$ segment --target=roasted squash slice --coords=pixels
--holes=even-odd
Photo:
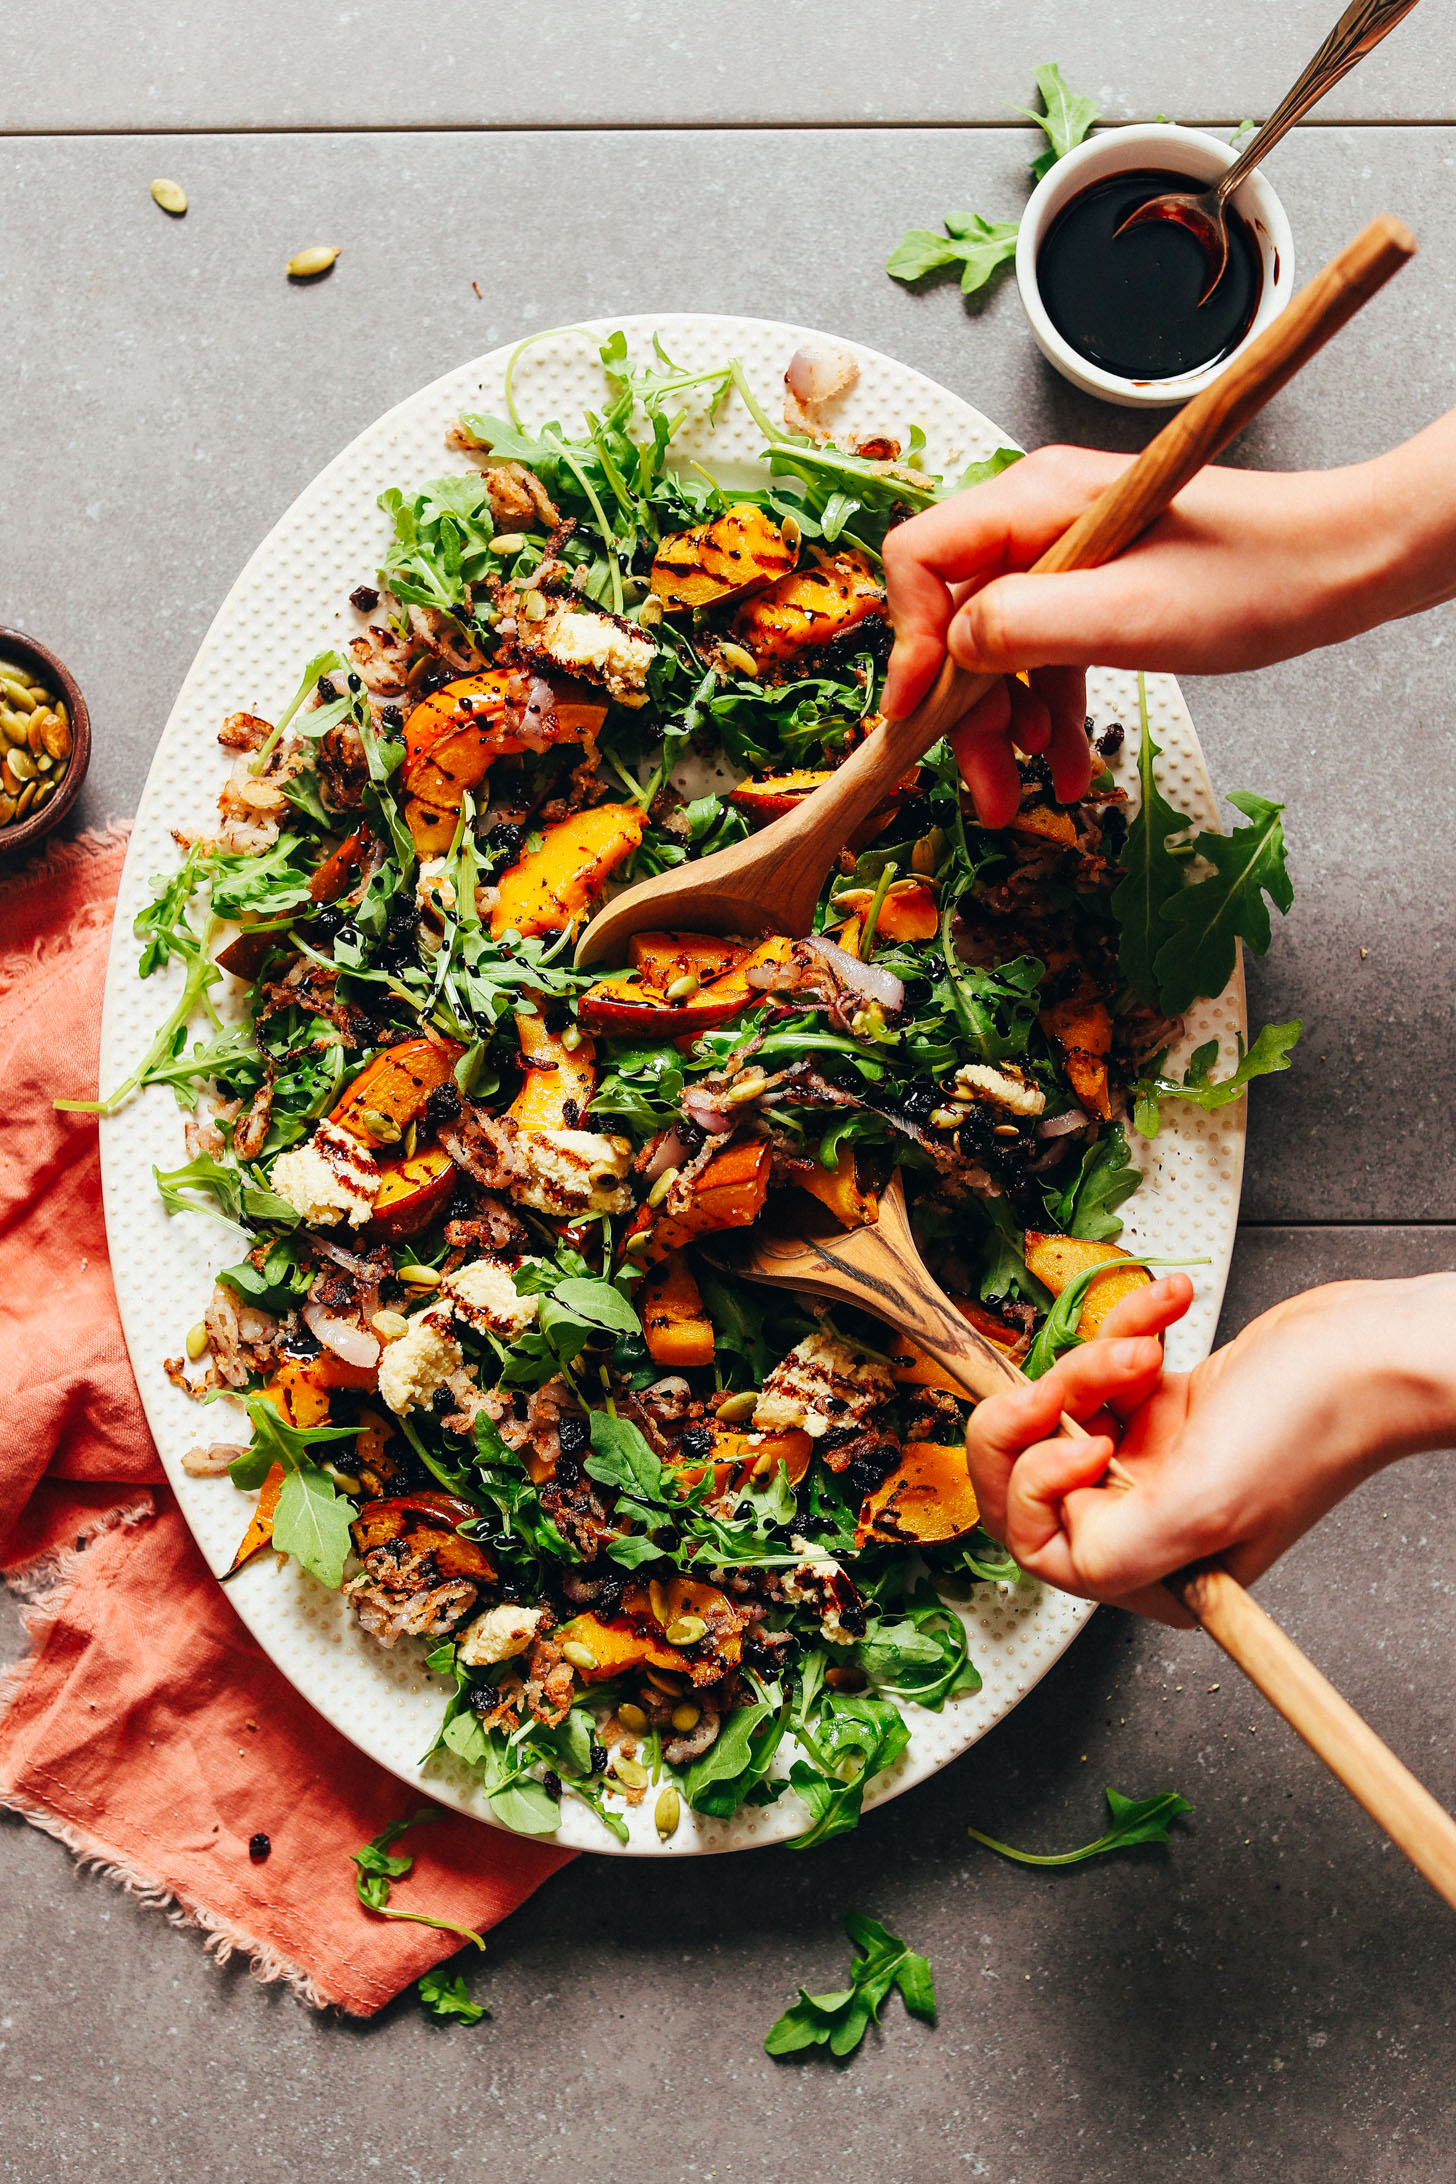
[[[1108,1063],[1112,1045],[1112,1016],[1106,1001],[1091,992],[1045,1005],[1038,1016],[1046,1035],[1061,1055],[1068,1078],[1081,1104],[1089,1113],[1104,1121],[1111,1117]]]
[[[704,1312],[701,1293],[683,1251],[670,1251],[659,1270],[644,1282],[639,1304],[645,1342],[650,1355],[658,1363],[675,1370],[712,1365],[714,1354],[714,1334],[711,1321]]]
[[[317,868],[309,883],[310,896],[316,903],[332,903],[345,893],[362,862],[370,839],[370,829],[362,826],[345,839]]]
[[[737,962],[686,999],[669,1003],[663,991],[643,978],[602,981],[587,990],[578,1003],[579,1017],[593,1028],[611,1036],[683,1037],[722,1025],[764,997],[749,981],[748,971],[787,960],[793,944],[786,936],[771,936],[753,949],[739,949]]]
[[[1087,1288],[1076,1331],[1085,1340],[1095,1338],[1113,1307],[1134,1290],[1150,1284],[1152,1277],[1146,1268],[1126,1263],[1131,1255],[1114,1244],[1028,1231],[1023,1242],[1026,1267],[1058,1297],[1078,1275],[1095,1265],[1107,1265],[1110,1272],[1095,1279]]]
[[[651,1239],[640,1263],[653,1264],[695,1238],[714,1231],[751,1224],[762,1211],[767,1192],[771,1165],[771,1148],[765,1140],[740,1140],[715,1157],[697,1178],[690,1203],[682,1213],[672,1214],[643,1205],[629,1228],[628,1237],[649,1230]]]
[[[309,1358],[286,1358],[261,1392],[287,1422],[302,1429],[329,1423],[331,1393],[337,1389],[368,1389],[374,1386],[378,1368],[352,1367],[326,1349]],[[272,1541],[275,1511],[284,1480],[282,1468],[275,1464],[266,1476],[249,1523],[226,1575],[230,1576]]]
[[[808,795],[832,777],[830,770],[798,769],[791,773],[741,782],[730,794],[729,800],[756,826],[767,824],[799,806]],[[860,850],[884,833],[895,816],[897,803],[889,802],[877,808],[847,836],[847,847]]]
[[[808,1472],[813,1450],[812,1438],[799,1428],[776,1433],[761,1433],[715,1428],[713,1444],[714,1481],[722,1492],[730,1485],[741,1489],[751,1482],[765,1483],[780,1465],[784,1466],[790,1486],[799,1485]]]
[[[792,1165],[789,1178],[797,1187],[805,1190],[847,1227],[867,1226],[877,1220],[879,1208],[878,1192],[861,1179],[853,1148],[845,1147],[840,1150],[837,1165],[829,1166],[817,1159]]]
[[[863,1503],[856,1532],[856,1545],[861,1548],[869,1541],[943,1544],[965,1537],[974,1529],[980,1516],[963,1445],[913,1441],[906,1443],[898,1468]]]
[[[1009,823],[1009,830],[1039,838],[1057,846],[1074,849],[1078,846],[1078,836],[1074,822],[1067,811],[1044,805],[1034,805],[1018,812]]]
[[[422,1115],[429,1093],[447,1081],[465,1049],[449,1039],[433,1040],[421,1037],[403,1041],[373,1059],[345,1092],[331,1112],[331,1120],[365,1141],[377,1142],[360,1119],[365,1112],[380,1116],[397,1126],[399,1136]]]
[[[459,821],[459,810],[439,810],[413,796],[406,796],[403,806],[403,816],[418,854],[422,859],[445,855],[451,848]]]
[[[799,569],[746,600],[736,611],[731,622],[731,637],[750,651],[761,668],[783,663],[806,651],[817,650],[868,620],[887,620],[885,589],[867,557],[855,548],[832,554],[818,554],[810,565]]]
[[[431,1555],[443,1578],[464,1578],[487,1583],[497,1575],[494,1563],[480,1543],[463,1538],[455,1527],[480,1514],[470,1503],[445,1493],[426,1492],[366,1502],[351,1527],[355,1548],[361,1557],[372,1549],[400,1540],[411,1554]]]
[[[517,1013],[515,1020],[522,1061],[528,1065],[523,1084],[508,1111],[521,1127],[532,1129],[579,1128],[596,1088],[595,1051],[592,1041],[583,1035],[574,1050],[564,1047],[560,1035],[549,1030],[540,1014]]]
[[[455,1171],[453,1162],[443,1148],[432,1146],[396,1161],[380,1164],[380,1184],[369,1226],[371,1235],[390,1242],[417,1236],[447,1205],[454,1191]]]
[[[243,1567],[256,1554],[271,1544],[277,1505],[285,1477],[282,1467],[275,1463],[265,1477],[254,1510],[228,1570],[222,1575],[230,1577]]]
[[[742,1619],[725,1594],[712,1585],[680,1577],[650,1586],[631,1585],[623,1594],[621,1613],[608,1621],[588,1612],[569,1620],[554,1634],[558,1644],[572,1643],[585,1649],[595,1665],[572,1664],[585,1682],[601,1682],[636,1669],[650,1667],[688,1677],[696,1686],[716,1682],[742,1658]],[[691,1652],[668,1643],[665,1631],[690,1614],[707,1625],[707,1635]]]
[[[971,1400],[967,1390],[937,1361],[905,1335],[899,1334],[889,1352],[892,1376],[899,1385],[935,1388],[948,1392],[963,1401]],[[1011,1327],[974,1300],[957,1298],[953,1300],[963,1316],[991,1345],[1014,1363],[1019,1363],[1029,1349],[1029,1338]]]
[[[657,549],[651,574],[651,590],[669,613],[706,607],[739,596],[782,577],[794,568],[796,555],[768,514],[754,504],[737,504],[711,520],[665,538]]]
[[[643,981],[663,991],[682,976],[692,975],[706,985],[733,969],[750,952],[748,944],[736,942],[713,935],[690,932],[647,931],[633,935],[629,941],[628,962]]]
[[[526,678],[510,670],[490,669],[449,683],[414,706],[406,721],[403,784],[408,794],[438,812],[458,812],[465,792],[478,789],[496,758],[559,743],[592,742],[606,717],[606,705],[597,694],[574,682]],[[550,693],[550,704],[540,702],[545,691]]]
[[[558,931],[577,922],[605,880],[640,844],[647,817],[639,806],[599,805],[556,823],[547,830],[541,846],[501,874],[491,918],[492,936],[498,939],[511,928],[525,936]]]

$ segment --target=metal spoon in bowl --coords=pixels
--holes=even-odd
[[[1135,209],[1116,229],[1117,235],[1138,224],[1161,219],[1177,221],[1191,230],[1204,248],[1210,279],[1199,304],[1206,302],[1224,274],[1228,259],[1227,202],[1239,185],[1283,136],[1411,10],[1417,0],[1353,0],[1275,111],[1216,182],[1203,191],[1176,191],[1159,194]]]

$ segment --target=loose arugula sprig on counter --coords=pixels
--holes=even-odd
[[[966,1831],[975,1840],[1005,1858],[1022,1865],[1052,1868],[1068,1866],[1113,1851],[1169,1841],[1173,1820],[1195,1808],[1178,1793],[1167,1792],[1142,1800],[1131,1800],[1108,1785],[1105,1794],[1112,1823],[1108,1830],[1092,1841],[1073,1850],[1052,1854],[1038,1854],[1013,1848],[971,1827]]]
[[[848,1989],[814,1996],[799,1988],[800,1999],[773,2024],[763,2044],[771,2056],[784,2056],[823,2046],[838,2059],[850,2055],[860,2046],[871,2024],[879,2024],[881,2008],[893,1989],[898,1989],[910,2015],[933,2024],[937,2012],[930,1963],[875,1920],[855,1913],[846,1920],[846,1930],[856,1952],[851,1964]]]

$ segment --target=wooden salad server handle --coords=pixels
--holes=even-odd
[[[1456,1823],[1284,1632],[1220,1564],[1210,1563],[1172,1574],[1164,1583],[1206,1633],[1216,1641],[1446,1901],[1456,1910]],[[705,1255],[749,1279],[856,1304],[903,1333],[938,1361],[975,1401],[1028,1381],[1017,1366],[971,1326],[925,1268],[911,1233],[901,1177],[897,1171],[881,1199],[876,1223],[820,1238],[759,1232],[720,1233],[703,1245]],[[1107,1476],[1110,1487],[1132,1488],[1134,1480],[1114,1459]],[[1086,1438],[1085,1427],[1063,1414],[1062,1432]]]
[[[948,658],[931,692],[909,716],[877,727],[812,795],[749,839],[626,888],[589,923],[576,946],[576,963],[620,959],[633,932],[662,927],[746,934],[808,934],[825,880],[852,831],[883,802],[903,774],[1001,678],[967,673]],[[1285,311],[1200,394],[1191,399],[1035,565],[1035,574],[1101,566],[1128,548],[1190,481],[1415,252],[1415,240],[1401,222],[1384,214],[1373,221],[1291,300]]]

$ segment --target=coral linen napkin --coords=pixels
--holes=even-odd
[[[0,1380],[7,1427],[0,1445],[0,1571],[29,1598],[30,1654],[0,1690],[0,1801],[183,1922],[204,1928],[219,1958],[246,1951],[260,1977],[286,1977],[307,2000],[370,2015],[459,1942],[428,1927],[372,1917],[356,1900],[351,1852],[422,1800],[327,1727],[263,1656],[206,1568],[164,1482],[127,1359],[108,1266],[95,1122],[51,1105],[95,1084],[105,958],[126,838],[114,833],[60,845],[0,884],[0,1080],[6,1087],[0,1174]],[[500,1921],[569,1855],[451,1815],[405,1841],[417,1862],[394,1902],[478,1930]],[[272,1845],[261,1863],[249,1855],[257,1834]]]

